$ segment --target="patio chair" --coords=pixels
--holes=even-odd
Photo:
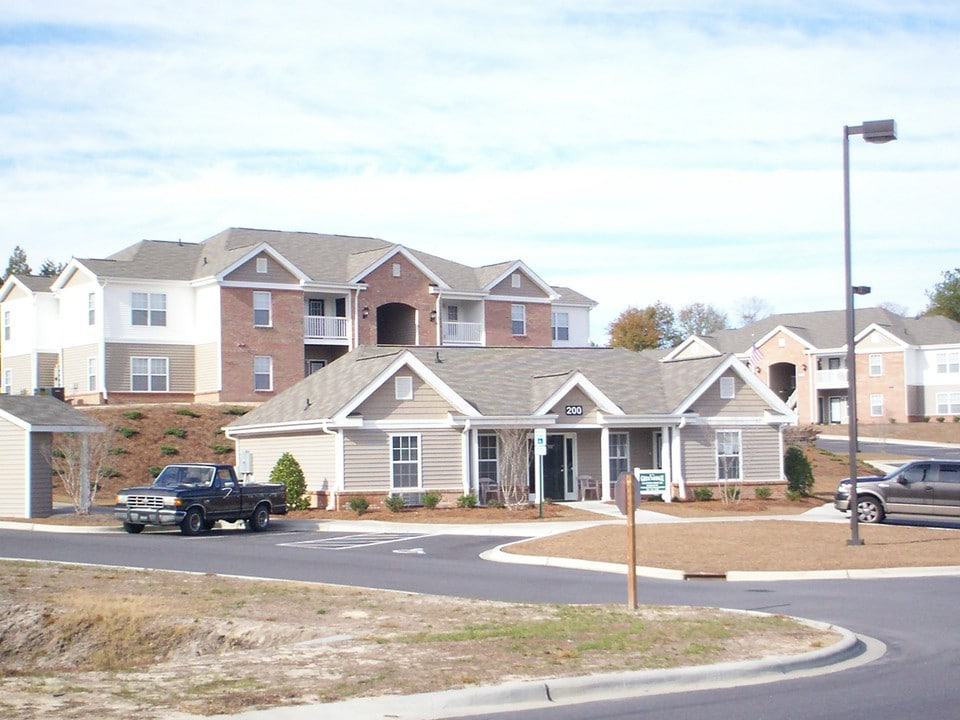
[[[595,500],[600,500],[599,482],[590,475],[582,475],[578,477],[578,483],[580,499],[582,501],[586,500],[587,493],[592,492]]]
[[[495,500],[502,503],[502,498],[500,486],[498,482],[490,478],[479,478],[479,500],[482,505],[487,505],[492,494]]]

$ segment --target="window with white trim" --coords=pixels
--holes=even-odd
[[[625,432],[611,432],[609,435],[609,467],[611,480],[619,478],[620,474],[626,472],[630,472],[629,463],[629,434]]]
[[[960,392],[942,392],[936,394],[937,413],[940,415],[953,415],[960,414]]]
[[[721,399],[733,399],[735,396],[735,382],[733,377],[720,377],[720,395]]]
[[[457,305],[448,305],[447,308],[447,321],[453,323],[458,322],[459,310]]]
[[[96,297],[94,293],[89,293],[88,298],[87,319],[90,326],[94,325],[96,317],[95,311],[96,301]]]
[[[936,372],[939,374],[953,374],[960,373],[960,351],[952,351],[948,352],[940,352],[936,354]]]
[[[87,391],[92,392],[97,390],[97,357],[89,357],[87,360]]]
[[[272,309],[272,300],[270,292],[265,292],[253,291],[253,323],[254,327],[270,327],[272,323],[271,321]]]
[[[9,396],[12,392],[12,370],[6,368],[3,372],[3,392]]]
[[[400,263],[392,263],[392,276],[396,278],[401,277],[401,267]]]
[[[169,359],[164,357],[131,357],[131,390],[138,392],[166,392],[169,388]]]
[[[258,257],[256,260],[256,272],[259,274],[267,274],[269,269],[268,258],[264,257]]]
[[[884,413],[884,399],[882,394],[870,394],[870,409],[872,417],[882,417]]]
[[[412,376],[397,376],[395,379],[395,400],[412,400],[414,396],[413,387],[413,381]]]
[[[254,356],[254,391],[271,391],[273,378],[272,371],[272,356]]]
[[[420,487],[420,435],[412,434],[410,435],[392,435],[391,440],[391,488],[395,490],[402,490]]]
[[[882,355],[878,354],[869,354],[869,376],[874,377],[882,376],[883,370]]]
[[[131,299],[131,323],[135,326],[166,326],[166,295],[162,293],[151,293],[133,292]]]
[[[742,445],[741,430],[721,430],[716,432],[717,462],[717,479],[722,480],[741,480],[741,463]]]
[[[11,312],[7,309],[3,314],[3,334],[4,340],[10,340],[11,336]]]
[[[552,339],[555,341],[569,341],[569,313],[565,312],[551,312]]]
[[[525,305],[517,304],[511,306],[511,332],[513,336],[526,336]]]
[[[490,433],[482,433],[478,435],[478,470],[480,478],[488,478],[497,482],[499,478],[498,443],[496,434]]]

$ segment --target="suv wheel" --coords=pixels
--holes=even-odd
[[[879,523],[883,521],[884,517],[884,511],[879,501],[874,497],[862,495],[858,497],[857,506],[858,518],[860,522],[869,523]]]

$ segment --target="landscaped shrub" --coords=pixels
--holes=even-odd
[[[126,438],[130,438],[140,433],[137,429],[125,426],[118,427],[118,432]]]
[[[128,451],[124,448],[119,446],[110,447],[108,451],[108,455],[118,455],[127,454]]]
[[[122,413],[123,417],[130,420],[135,420],[140,419],[144,417],[143,413],[137,410],[127,410]]]
[[[179,408],[175,410],[175,414],[193,418],[197,418],[201,417],[200,414],[190,408],[185,407],[183,408]]]
[[[348,507],[359,516],[364,514],[369,508],[369,503],[366,497],[361,496],[349,498]]]
[[[165,435],[173,436],[181,439],[185,437],[187,433],[185,429],[179,428],[169,428],[164,431]]]
[[[699,501],[707,501],[712,500],[713,496],[713,492],[711,488],[707,487],[697,487],[693,489],[694,500]]]
[[[300,465],[290,452],[285,452],[278,460],[271,472],[269,480],[273,483],[282,483],[286,486],[288,506],[295,510],[306,510],[309,506],[309,501],[306,496],[306,483],[304,474]]]
[[[98,473],[99,477],[104,478],[111,478],[119,476],[121,474],[116,469],[108,466],[104,466],[99,469]]]
[[[234,448],[232,445],[216,444],[210,446],[212,451],[216,454],[219,455],[227,454],[233,452]]]
[[[163,468],[160,466],[148,466],[148,472],[152,478],[156,478],[159,475]]]
[[[428,491],[422,495],[422,501],[425,508],[430,509],[435,509],[439,504],[442,499],[442,493],[435,491]]]
[[[772,492],[770,488],[766,486],[762,486],[755,489],[755,495],[756,499],[762,500],[767,499],[771,497]]]
[[[723,496],[726,501],[731,502],[739,501],[741,494],[741,490],[740,486],[732,485],[724,486],[723,491]]]
[[[223,414],[228,415],[241,416],[246,414],[249,410],[248,408],[236,407],[231,407],[223,411]]]
[[[168,456],[176,455],[180,452],[175,446],[167,445],[160,445],[160,454]]]
[[[468,509],[476,507],[477,503],[477,497],[475,493],[471,493],[460,496],[457,500],[457,506],[460,508],[468,508]]]
[[[397,513],[402,511],[405,506],[405,501],[402,495],[389,495],[384,500],[384,505],[392,512]]]
[[[796,493],[801,496],[808,496],[814,485],[814,479],[809,461],[804,453],[799,447],[792,446],[787,449],[784,458],[784,471],[787,478],[788,490]]]

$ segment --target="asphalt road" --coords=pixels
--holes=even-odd
[[[960,577],[886,580],[804,581],[731,583],[712,581],[639,581],[640,603],[716,606],[775,612],[830,622],[885,642],[889,651],[880,660],[845,672],[762,685],[655,696],[483,716],[510,718],[664,718],[742,719],[921,717],[928,720],[960,717],[960,629],[957,599],[960,595]],[[173,532],[149,532],[135,536],[123,534],[70,534],[0,530],[0,556],[301,580],[509,601],[575,603],[626,602],[626,576],[480,561],[478,554],[511,538],[435,535],[388,538],[285,530],[283,520],[276,520],[272,531],[259,534],[223,529],[192,539]]]
[[[896,443],[861,439],[858,444],[859,452],[874,455],[886,453],[909,457],[922,458],[929,458],[934,457],[942,459],[960,460],[960,445],[941,445],[935,446],[920,444]],[[824,438],[822,437],[817,440],[816,445],[831,452],[843,455],[849,453],[849,443],[847,439]]]

